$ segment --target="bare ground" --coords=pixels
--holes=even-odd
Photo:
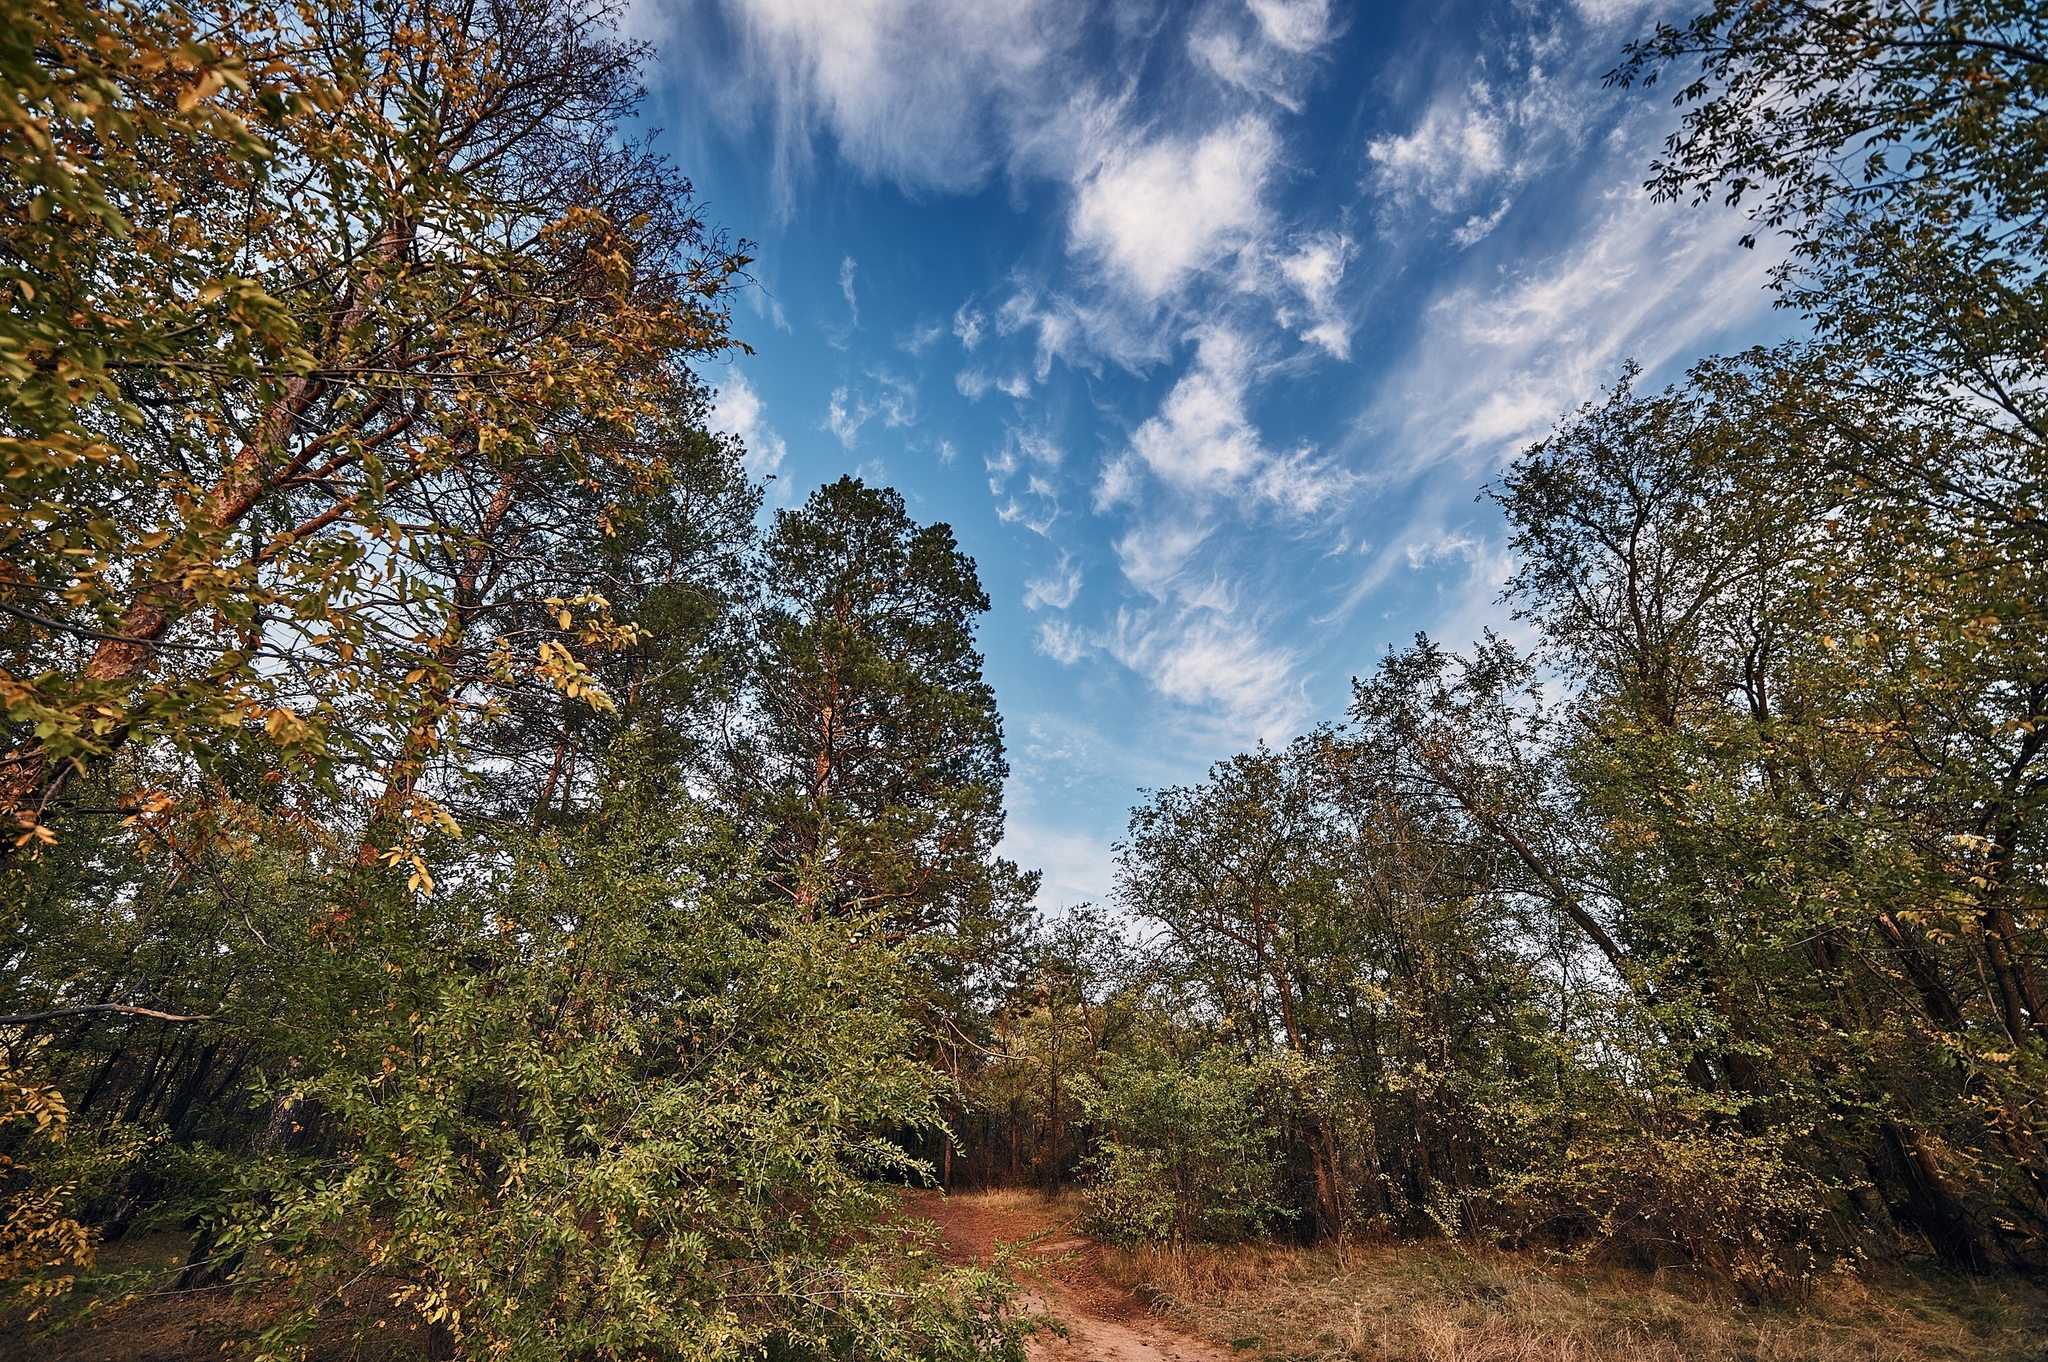
[[[1233,1350],[1189,1334],[1156,1316],[1136,1292],[1115,1280],[1106,1269],[1104,1246],[1072,1231],[1073,1202],[1049,1202],[1034,1192],[1000,1191],[974,1194],[915,1193],[909,1200],[912,1213],[937,1223],[954,1262],[991,1261],[999,1243],[1021,1244],[1031,1302],[1043,1308],[1068,1331],[1064,1339],[1042,1331],[1027,1345],[1031,1362],[1226,1362]]]

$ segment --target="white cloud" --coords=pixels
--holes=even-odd
[[[1249,0],[1245,7],[1212,5],[1190,31],[1189,52],[1225,83],[1274,102],[1295,113],[1302,109],[1300,89],[1313,64],[1303,61],[1332,37],[1329,0]]]
[[[1062,616],[1040,621],[1036,651],[1068,667],[1100,652],[1142,677],[1158,694],[1186,710],[1174,723],[1183,734],[1201,728],[1226,745],[1291,737],[1312,708],[1298,671],[1299,654],[1269,639],[1259,620],[1242,609],[1232,590],[1217,580],[1204,589],[1177,591],[1162,582],[1162,589],[1177,598],[1119,610],[1111,627],[1093,631]],[[1165,548],[1161,576],[1170,577],[1176,567],[1174,547]],[[1134,569],[1128,541],[1118,546],[1128,575]],[[1057,575],[1051,589],[1068,591],[1068,578]],[[1070,590],[1079,591],[1075,572]]]
[[[1470,529],[1472,488],[1613,378],[1625,361],[1634,358],[1653,372],[1705,354],[1720,334],[1753,335],[1770,308],[1765,279],[1773,260],[1767,251],[1745,251],[1737,243],[1741,228],[1732,215],[1651,203],[1633,184],[1641,149],[1622,148],[1605,171],[1616,181],[1575,208],[1583,225],[1568,246],[1501,278],[1497,263],[1474,261],[1465,280],[1449,282],[1423,312],[1420,335],[1363,410],[1353,455],[1372,452],[1371,477],[1383,500],[1406,493],[1405,523],[1370,560],[1323,623],[1340,619],[1406,571],[1435,574],[1442,592],[1436,628],[1448,638],[1465,637],[1486,620],[1498,621],[1497,596],[1510,568],[1503,546]],[[1442,568],[1463,561],[1462,577],[1444,577]]]
[[[999,521],[1008,524],[1019,524],[1042,536],[1047,536],[1060,511],[1056,490],[1048,479],[1040,475],[1032,475],[1027,478],[1024,494],[1011,496],[995,510]]]
[[[944,326],[937,322],[921,322],[896,339],[898,348],[914,356],[921,355],[946,332]]]
[[[1287,87],[1282,66],[1270,50],[1230,29],[1217,28],[1194,34],[1189,41],[1190,52],[1223,81],[1250,93],[1266,96],[1293,112],[1300,112],[1300,102]]]
[[[1452,236],[1457,245],[1469,247],[1489,235],[1510,210],[1520,189],[1549,170],[1573,160],[1581,149],[1591,118],[1616,95],[1602,93],[1593,80],[1559,81],[1548,75],[1541,58],[1557,48],[1560,34],[1554,29],[1529,34],[1501,55],[1499,67],[1510,74],[1504,80],[1462,79],[1439,90],[1409,132],[1378,137],[1369,142],[1370,186],[1380,197],[1378,214],[1384,233],[1397,236],[1407,214],[1417,210],[1463,220]],[[1584,52],[1572,52],[1568,58],[1575,63],[1586,61]]]
[[[1020,524],[1044,536],[1061,513],[1058,492],[1052,476],[1064,458],[1064,451],[1045,431],[1009,426],[1001,449],[984,458],[991,494],[1003,499],[996,512],[1002,522]],[[1023,489],[1012,489],[1011,480],[1020,470],[1025,474]]]
[[[1128,529],[1114,545],[1124,577],[1140,590],[1164,602],[1184,576],[1188,563],[1213,533],[1215,526],[1192,515],[1169,515],[1142,521]]]
[[[849,255],[843,258],[838,275],[839,288],[848,306],[852,326],[858,328],[860,324],[859,307],[855,289],[857,263],[853,257]]]
[[[861,427],[879,415],[887,428],[902,428],[915,424],[918,418],[917,395],[914,382],[885,368],[868,369],[866,379],[875,386],[840,384],[831,393],[824,427],[837,437],[847,450],[853,449]]]
[[[1163,357],[1163,347],[1145,332],[1158,330],[1156,325],[1134,328],[1129,317],[1111,303],[1101,302],[1085,306],[1065,293],[1046,293],[1020,280],[1017,289],[999,308],[996,318],[996,332],[1003,337],[1029,331],[1035,336],[1033,374],[1040,383],[1048,379],[1055,356],[1073,364],[1087,365],[1090,352],[1106,354],[1130,366]]]
[[[861,427],[874,413],[874,409],[866,404],[850,400],[848,386],[842,385],[834,389],[829,400],[826,426],[848,450],[852,450]]]
[[[1482,473],[1593,393],[1631,357],[1651,368],[1698,354],[1705,336],[1762,318],[1770,298],[1763,286],[1771,258],[1739,247],[1735,225],[1719,214],[1652,203],[1627,183],[1596,202],[1599,210],[1574,246],[1504,282],[1450,288],[1430,306],[1416,350],[1379,400],[1378,424],[1398,430],[1406,468],[1449,456]]]
[[[885,368],[871,371],[871,376],[881,385],[876,404],[883,417],[885,425],[891,428],[902,428],[915,424],[918,418],[916,386],[913,380],[896,374]]]
[[[1401,550],[1412,570],[1419,570],[1447,559],[1455,559],[1469,563],[1474,561],[1483,551],[1483,542],[1468,532],[1444,530],[1404,545]]]
[[[1083,578],[1081,570],[1068,553],[1063,552],[1056,566],[1044,576],[1027,579],[1025,583],[1024,605],[1033,611],[1048,608],[1062,611],[1070,606],[1078,594]]]
[[[1311,710],[1305,687],[1296,674],[1297,655],[1291,649],[1269,642],[1255,624],[1210,606],[1189,606],[1177,609],[1120,612],[1116,626],[1101,643],[1113,658],[1140,674],[1163,696],[1220,722],[1235,741],[1254,739],[1283,741],[1293,735]]]
[[[748,289],[743,294],[755,315],[766,319],[775,330],[788,334],[794,332],[781,302],[765,289]]]
[[[976,187],[1012,152],[1015,139],[1063,102],[1060,58],[1081,31],[1087,0],[831,0],[715,0],[710,7],[729,33],[731,51],[700,33],[682,33],[669,47],[698,62],[697,79],[722,92],[727,117],[743,121],[764,110],[773,123],[777,174],[785,195],[808,164],[818,137],[829,132],[837,154],[861,171],[917,188],[964,191]]]
[[[959,371],[955,378],[955,389],[971,401],[978,401],[992,389],[1019,401],[1029,397],[1031,392],[1031,381],[1020,371],[996,378],[980,368]]]
[[[1229,331],[1212,331],[1201,337],[1196,363],[1178,380],[1156,415],[1143,423],[1131,437],[1130,451],[1159,478],[1182,489],[1220,491],[1245,480],[1269,457],[1244,411],[1249,362],[1244,340]]]
[[[1112,629],[1088,637],[1088,643],[1142,676],[1157,693],[1187,711],[1182,717],[1231,742],[1283,737],[1309,712],[1298,652],[1271,637],[1262,602],[1272,599],[1261,564],[1272,560],[1271,546],[1258,550],[1247,536],[1262,515],[1311,516],[1340,503],[1356,484],[1356,476],[1308,447],[1274,449],[1249,416],[1249,395],[1267,365],[1260,344],[1232,325],[1214,324],[1194,331],[1195,355],[1152,416],[1134,430],[1124,450],[1105,467],[1095,489],[1098,510],[1127,512],[1115,548],[1123,579],[1150,602],[1124,608]],[[1295,289],[1317,297],[1340,270],[1345,247],[1332,237],[1308,244],[1292,258]],[[1076,637],[1064,632],[1040,645],[1075,657]]]
[[[1350,358],[1350,324],[1340,301],[1339,288],[1354,246],[1346,234],[1326,231],[1299,239],[1291,252],[1277,260],[1277,272],[1296,292],[1302,305],[1299,310],[1284,304],[1277,313],[1280,324],[1296,331],[1304,341],[1318,346],[1339,360]]]
[[[973,352],[981,340],[986,323],[985,315],[970,303],[963,303],[955,314],[953,322],[953,333],[966,351]]]
[[[771,121],[784,200],[822,141],[854,168],[912,190],[971,191],[997,171],[1063,183],[1074,196],[1069,232],[1075,248],[1149,302],[1157,300],[1252,235],[1261,222],[1260,194],[1281,149],[1277,131],[1238,100],[1192,104],[1173,126],[1138,117],[1128,74],[1161,32],[1185,32],[1195,54],[1225,86],[1299,107],[1298,91],[1335,33],[1330,0],[1208,0],[1178,25],[1100,0],[715,0],[673,8],[637,0],[627,25],[689,63],[729,120],[745,122],[765,113]],[[955,329],[971,351],[981,334],[976,316],[964,306]],[[1083,47],[1090,34],[1109,36],[1106,50]]]
[[[1163,137],[1140,144],[1110,146],[1079,183],[1069,226],[1074,251],[1096,262],[1111,285],[1144,301],[1157,301],[1181,286],[1191,274],[1216,264],[1252,240],[1266,222],[1262,194],[1280,155],[1279,139],[1268,122],[1247,117],[1196,138]]]
[[[1331,37],[1330,0],[1246,0],[1265,38],[1274,45],[1296,55],[1308,54]]]
[[[1247,392],[1258,359],[1249,343],[1233,330],[1214,326],[1198,333],[1196,361],[1175,384],[1157,413],[1134,431],[1127,452],[1106,469],[1096,494],[1099,507],[1132,500],[1140,490],[1139,467],[1178,492],[1216,497],[1246,494],[1295,514],[1311,514],[1351,486],[1351,476],[1305,447],[1283,452],[1269,449],[1247,415]]]
[[[1084,632],[1065,619],[1056,618],[1042,621],[1039,628],[1036,644],[1037,651],[1065,666],[1072,666],[1096,650]]]
[[[1572,8],[1590,23],[1603,28],[1613,27],[1625,21],[1635,26],[1646,11],[1674,9],[1671,0],[1571,0]]]
[[[1513,205],[1513,198],[1504,196],[1493,210],[1485,215],[1473,214],[1460,229],[1453,234],[1453,239],[1460,247],[1468,247],[1476,244],[1492,233]]]
[[[1507,122],[1493,107],[1492,90],[1482,81],[1433,102],[1411,133],[1372,140],[1366,152],[1376,168],[1377,187],[1397,197],[1422,199],[1440,212],[1454,212],[1479,185],[1489,182],[1508,169]]]
[[[1011,475],[1028,465],[1042,470],[1056,468],[1063,460],[1064,454],[1057,442],[1045,431],[1006,425],[1004,443],[1001,449],[985,458],[985,467],[991,475],[990,487],[991,493],[1000,493]]]
[[[787,455],[787,444],[767,421],[765,405],[758,393],[739,370],[731,369],[718,389],[708,422],[710,429],[736,436],[747,450],[742,463],[749,474],[763,478],[777,472]]]

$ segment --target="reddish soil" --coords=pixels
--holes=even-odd
[[[1184,1333],[1152,1315],[1141,1297],[1114,1282],[1103,1269],[1103,1245],[1074,1231],[1061,1207],[1008,1194],[986,1197],[913,1192],[909,1204],[913,1213],[936,1223],[955,1262],[988,1262],[1000,1242],[1021,1246],[1030,1300],[1067,1328],[1067,1339],[1042,1331],[1028,1346],[1031,1362],[1228,1362],[1231,1350]]]

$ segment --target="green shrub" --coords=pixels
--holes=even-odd
[[[1170,1240],[1183,1246],[1198,1242],[1231,1242],[1261,1235],[1285,1212],[1275,1194],[1277,1129],[1271,1118],[1276,1062],[1247,1060],[1217,1048],[1191,1064],[1175,1058],[1110,1056],[1094,1079],[1076,1080],[1076,1091],[1088,1116],[1105,1135],[1090,1163],[1094,1183],[1084,1196],[1088,1231],[1122,1244]]]

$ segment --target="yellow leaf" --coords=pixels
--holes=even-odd
[[[180,92],[177,101],[177,108],[180,113],[190,112],[198,103],[210,98],[225,85],[225,76],[217,69],[209,69],[202,72],[193,85]]]

